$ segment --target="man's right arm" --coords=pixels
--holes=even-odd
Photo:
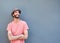
[[[12,35],[11,31],[8,31],[8,39],[11,40],[15,40],[19,39],[21,35],[15,36]]]

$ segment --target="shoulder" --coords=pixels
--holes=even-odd
[[[7,27],[7,31],[10,31],[11,30],[12,22],[11,22],[9,23],[8,23]]]
[[[24,24],[27,24],[26,21],[22,20],[20,21]]]
[[[11,26],[12,24],[12,22],[8,23],[8,26]]]

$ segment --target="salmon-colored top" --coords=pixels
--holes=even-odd
[[[7,27],[7,31],[11,31],[14,36],[22,34],[24,34],[24,30],[29,29],[27,23],[24,21],[20,20],[18,23],[14,23],[14,21],[13,21],[10,23],[9,23]],[[24,40],[12,40],[11,43],[25,43]]]

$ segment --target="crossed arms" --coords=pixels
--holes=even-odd
[[[19,40],[23,39],[27,39],[28,37],[28,30],[24,30],[24,34],[23,34],[16,36],[12,36],[14,35],[10,32],[12,31],[8,31],[8,39],[10,40],[14,40],[21,39]]]

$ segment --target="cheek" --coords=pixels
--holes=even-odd
[[[14,13],[13,17],[16,16]]]

